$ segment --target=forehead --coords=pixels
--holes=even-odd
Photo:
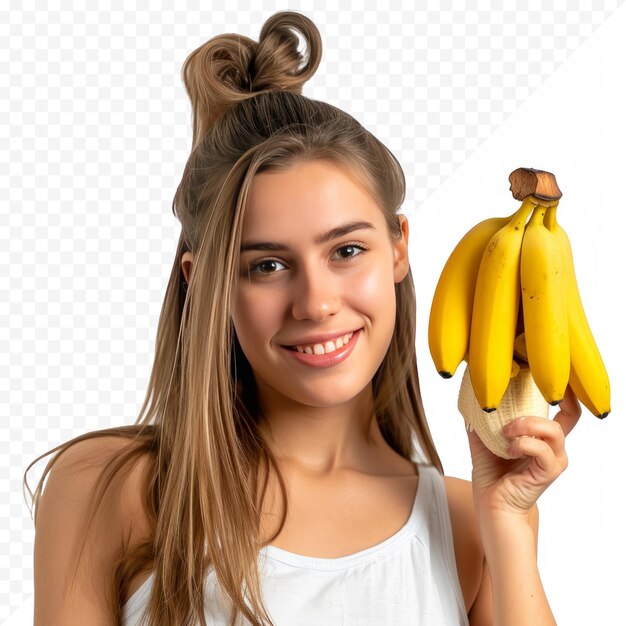
[[[319,159],[295,164],[288,169],[263,172],[254,177],[251,186],[243,226],[243,237],[251,235],[294,234],[314,236],[318,232],[344,222],[359,219],[370,221],[378,228],[384,224],[384,215],[375,200],[355,173],[329,160]]]

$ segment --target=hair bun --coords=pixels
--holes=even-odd
[[[301,93],[303,84],[314,74],[320,64],[322,45],[320,33],[312,20],[302,14],[289,11],[284,11],[272,15],[265,23],[260,32],[258,48],[252,64],[252,83],[251,87],[254,91],[278,88]],[[291,29],[300,32],[304,38],[308,55],[303,65],[303,54],[298,51],[299,39]]]
[[[214,37],[192,52],[184,62],[182,72],[183,80],[192,104],[194,121],[193,146],[203,137],[225,111],[239,101],[270,90],[279,89],[300,93],[305,82],[314,74],[320,63],[322,44],[319,31],[311,19],[302,14],[291,11],[283,11],[274,14],[263,24],[258,43],[246,36],[229,33]],[[298,31],[304,37],[307,58],[298,50],[299,40],[293,30]]]

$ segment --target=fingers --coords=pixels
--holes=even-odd
[[[578,399],[569,385],[568,384],[563,399],[559,405],[560,410],[555,416],[553,421],[554,421],[560,424],[565,435],[568,435],[577,423],[582,413],[582,409]]]
[[[503,429],[503,434],[507,437],[511,439],[525,435],[530,436],[537,437],[550,441],[551,447],[557,446],[563,444],[565,435],[561,423],[548,418],[533,416],[523,416],[508,423]]]
[[[509,453],[513,456],[518,457],[524,456],[532,458],[544,475],[536,478],[550,482],[566,469],[568,464],[568,460],[564,450],[557,454],[547,441],[530,436],[523,436],[514,440],[509,449]]]
[[[512,443],[508,451],[513,456],[527,456],[534,457],[541,469],[555,478],[561,472],[566,468],[568,463],[565,451],[565,432],[560,422],[546,418],[534,416],[524,416],[511,422],[504,427],[503,432],[506,437],[512,439]]]

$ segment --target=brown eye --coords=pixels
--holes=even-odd
[[[346,256],[342,256],[342,261],[348,261],[354,257],[359,256],[365,252],[370,249],[362,243],[347,243],[337,248],[336,252],[339,252],[341,250],[347,250],[351,251],[358,250],[362,250],[356,254],[349,254]]]
[[[255,263],[249,265],[248,270],[249,274],[254,274],[267,275],[276,272],[270,271],[261,271],[260,268],[264,268],[267,269],[270,265],[274,266],[277,264],[281,264],[278,260],[274,259],[263,259]]]
[[[347,251],[349,252],[355,250],[358,248],[355,246],[342,246],[338,251],[339,253],[342,249],[344,252]],[[359,255],[351,254],[342,254],[342,255],[344,259],[348,259],[354,256],[358,256]]]

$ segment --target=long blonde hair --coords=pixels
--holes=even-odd
[[[314,23],[303,14],[287,11],[274,14],[264,23],[258,42],[241,35],[225,34],[210,39],[188,56],[183,67],[183,79],[193,106],[193,146],[171,207],[183,227],[157,327],[155,357],[146,395],[135,425],[85,433],[35,459],[25,471],[44,456],[58,450],[48,463],[32,498],[37,507],[46,474],[64,450],[82,439],[113,434],[131,441],[109,461],[94,499],[88,527],[114,476],[143,457],[149,459],[142,500],[152,531],[151,538],[123,554],[111,575],[112,617],[119,623],[121,600],[131,578],[141,570],[153,569],[153,585],[147,615],[151,626],[198,623],[204,624],[204,583],[208,568],[214,568],[219,587],[231,603],[230,625],[242,614],[255,626],[273,624],[262,602],[257,557],[260,546],[260,510],[272,466],[276,472],[283,496],[283,519],[268,544],[278,535],[286,519],[287,507],[285,484],[276,463],[257,426],[256,388],[251,368],[239,344],[230,316],[237,287],[238,259],[243,220],[252,179],[259,172],[292,166],[297,161],[326,158],[358,174],[379,204],[393,239],[401,236],[397,213],[405,197],[405,180],[401,166],[389,150],[350,115],[329,104],[302,96],[302,86],[316,71],[321,59],[321,37]],[[415,295],[411,270],[395,288],[397,302],[395,328],[388,351],[372,379],[375,415],[386,442],[401,455],[411,460],[416,437],[425,460],[444,472],[424,415],[415,356]],[[187,288],[180,263],[186,250],[193,252],[194,268]],[[305,61],[295,30],[302,34],[308,55]],[[258,481],[263,466],[265,482],[259,494]]]

